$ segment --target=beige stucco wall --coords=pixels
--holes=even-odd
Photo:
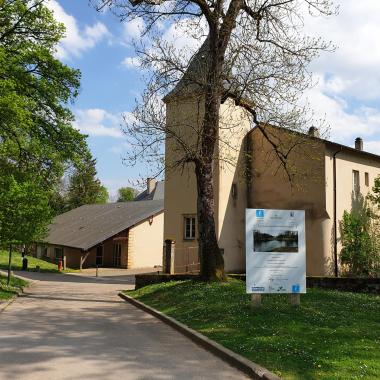
[[[152,267],[156,265],[162,265],[163,245],[163,234],[164,212],[154,216],[151,225],[148,220],[133,227],[129,231],[129,240],[133,241],[129,249],[130,260],[132,268],[137,268]]]
[[[289,152],[290,147],[294,147],[289,153],[287,163],[288,171],[292,179],[291,183],[272,146],[258,129],[253,130],[250,135],[251,157],[250,171],[252,178],[248,195],[248,207],[257,208],[305,210],[307,275],[324,275],[329,264],[330,250],[326,250],[325,241],[330,239],[326,234],[326,226],[329,222],[329,216],[326,212],[324,161],[325,149],[324,143],[306,138],[297,134],[290,134],[285,131],[271,128],[267,130],[271,139],[283,153]]]
[[[194,245],[194,241],[183,241],[183,214],[195,214],[197,206],[196,185],[193,164],[188,164],[182,168],[175,167],[175,162],[181,158],[181,147],[176,144],[175,139],[167,138],[165,146],[165,197],[164,206],[165,210],[164,225],[164,240],[168,239],[175,240],[176,245],[179,249]],[[186,141],[191,141],[195,143],[193,126],[197,126],[203,112],[197,99],[183,99],[169,102],[166,106],[167,124],[175,133],[181,134]]]
[[[244,157],[242,155],[242,145],[244,136],[251,127],[246,113],[231,102],[227,102],[221,105],[220,124],[218,143],[216,147],[214,172],[215,220],[218,239],[220,248],[224,250],[225,266],[227,271],[244,270],[244,257],[242,253],[242,236],[237,237],[236,229],[241,227],[244,222],[244,205],[233,200],[231,194],[232,183],[236,183],[239,196],[244,199],[244,182],[242,178]],[[181,147],[171,138],[166,139],[165,204],[164,239],[175,240],[176,255],[192,253],[198,245],[197,239],[191,240],[184,240],[184,215],[197,214],[197,191],[193,164],[188,164],[184,167],[173,168],[175,161],[181,158]],[[188,145],[195,147],[197,142],[197,131],[204,114],[202,101],[198,98],[181,98],[167,103],[167,125],[182,137]]]
[[[337,232],[338,244],[338,254],[341,248],[339,223],[342,219],[344,211],[350,211],[358,205],[353,194],[353,170],[359,171],[360,183],[360,194],[364,197],[371,191],[374,184],[374,180],[380,173],[380,160],[357,152],[344,150],[336,155],[337,187],[337,216],[338,228]],[[327,232],[331,238],[331,242],[326,241],[326,245],[331,249],[331,261],[333,257],[333,220],[334,206],[333,202],[334,198],[333,173],[333,154],[340,150],[337,146],[332,145],[327,147],[325,160],[326,170],[326,208],[328,213],[331,217],[330,223],[326,228]],[[369,175],[369,187],[365,183],[365,175],[366,171]]]
[[[218,146],[218,161],[217,182],[218,180],[216,201],[218,206],[216,212],[217,221],[216,225],[218,236],[219,247],[224,250],[224,254],[225,268],[227,272],[239,272],[245,270],[245,236],[244,227],[245,223],[246,191],[245,170],[246,158],[244,153],[245,149],[245,141],[244,137],[251,128],[251,122],[249,117],[243,109],[234,105],[233,102],[226,102],[221,107],[221,113]],[[232,193],[232,187],[233,183],[236,187],[236,194],[235,198]]]

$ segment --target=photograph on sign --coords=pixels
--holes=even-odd
[[[298,253],[298,230],[291,230],[281,227],[261,227],[260,229],[256,229],[253,231],[254,251],[257,252],[279,252]]]

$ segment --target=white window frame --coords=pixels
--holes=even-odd
[[[196,234],[196,216],[194,215],[184,215],[184,240],[195,240]]]

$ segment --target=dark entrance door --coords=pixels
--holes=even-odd
[[[116,267],[120,267],[121,265],[121,244],[119,243],[117,243],[113,245],[113,266]]]
[[[98,266],[102,266],[103,264],[103,246],[98,246],[96,252],[96,265]]]

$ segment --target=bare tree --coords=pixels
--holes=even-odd
[[[230,102],[244,109],[251,119],[252,125],[257,126],[272,145],[281,164],[287,173],[287,158],[292,147],[283,148],[272,138],[265,126],[270,124],[303,131],[308,121],[305,106],[300,106],[300,95],[312,85],[312,78],[308,68],[310,61],[331,45],[319,39],[304,36],[302,32],[305,14],[330,15],[335,12],[329,0],[124,0],[101,0],[96,3],[99,10],[108,6],[122,21],[140,18],[145,22],[141,43],[136,47],[141,67],[148,70],[149,76],[146,89],[134,112],[135,120],[126,124],[125,131],[132,138],[135,149],[129,159],[133,161],[144,157],[153,162],[163,158],[163,142],[172,139],[175,143],[178,154],[172,164],[175,168],[189,166],[194,168],[197,184],[198,199],[197,204],[201,273],[204,278],[221,280],[225,278],[223,258],[219,249],[216,235],[214,217],[213,168],[217,144],[229,144],[228,136],[222,139],[220,119],[221,103]],[[184,129],[165,121],[165,109],[162,100],[163,96],[190,96],[199,104],[199,116],[197,124],[189,123]],[[203,42],[201,48],[179,48],[169,41],[162,39],[162,27],[175,24],[185,34]]]

